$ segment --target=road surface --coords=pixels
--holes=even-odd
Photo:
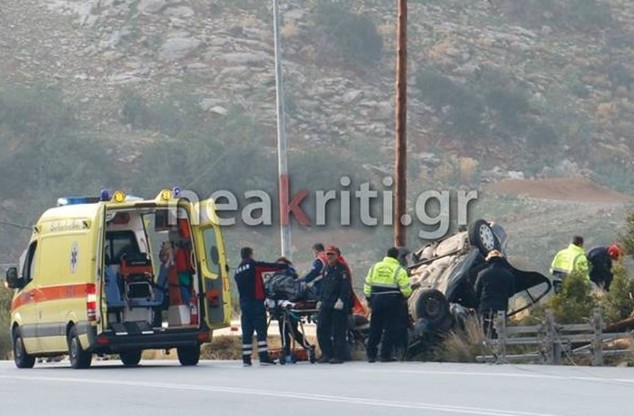
[[[341,365],[299,363],[285,366],[244,368],[236,361],[204,361],[195,367],[180,367],[176,361],[144,361],[139,368],[123,368],[118,361],[97,361],[90,370],[71,370],[66,362],[37,364],[34,369],[18,371],[10,361],[0,362],[0,407],[2,415],[80,416],[147,415],[256,415],[260,416],[307,415],[332,416],[407,415],[560,416],[628,415],[632,413],[631,398],[634,392],[634,372],[629,368],[611,368],[423,363],[376,363],[354,362]]]

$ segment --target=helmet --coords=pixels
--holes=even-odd
[[[607,249],[608,249],[608,253],[609,255],[612,259],[616,260],[620,259],[623,255],[624,254],[623,250],[620,245],[619,245],[615,243],[614,244],[610,244]]]
[[[485,260],[488,261],[493,258],[496,257],[502,257],[502,255],[500,251],[495,249],[492,249],[487,255]]]

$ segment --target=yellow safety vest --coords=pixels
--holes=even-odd
[[[551,264],[551,273],[566,276],[575,273],[579,273],[589,280],[589,276],[588,272],[589,270],[587,258],[583,249],[580,247],[573,244],[570,244],[567,248],[559,251],[554,258]]]
[[[369,296],[374,294],[397,293],[401,293],[404,297],[408,297],[412,294],[412,289],[407,271],[401,266],[397,259],[390,257],[385,257],[382,261],[375,264],[369,271],[364,284],[364,295]]]

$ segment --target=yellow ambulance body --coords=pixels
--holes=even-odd
[[[211,341],[212,330],[229,326],[231,314],[229,278],[222,233],[215,216],[213,201],[192,202],[180,197],[170,190],[164,190],[152,201],[127,196],[120,192],[98,198],[68,198],[57,202],[60,206],[47,210],[36,224],[28,247],[20,260],[20,267],[7,270],[7,282],[15,291],[11,307],[11,332],[15,364],[20,368],[32,368],[37,357],[47,357],[68,354],[72,368],[85,368],[90,366],[93,354],[118,354],[125,366],[137,366],[143,350],[176,348],[181,365],[195,365],[199,361],[201,344]]]

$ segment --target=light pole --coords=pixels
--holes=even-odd
[[[396,114],[395,129],[395,195],[394,226],[394,246],[399,247],[406,247],[406,225],[409,225],[410,219],[406,215],[407,180],[406,175],[406,143],[407,67],[407,0],[398,0],[397,45],[396,82],[396,97],[395,110]]]
[[[276,85],[277,121],[277,140],[279,187],[280,233],[281,255],[290,259],[291,257],[291,230],[290,219],[287,210],[289,190],[289,182],[287,162],[287,144],[284,103],[282,71],[281,64],[281,47],[280,24],[279,9],[278,0],[273,0],[274,28],[274,42]]]

